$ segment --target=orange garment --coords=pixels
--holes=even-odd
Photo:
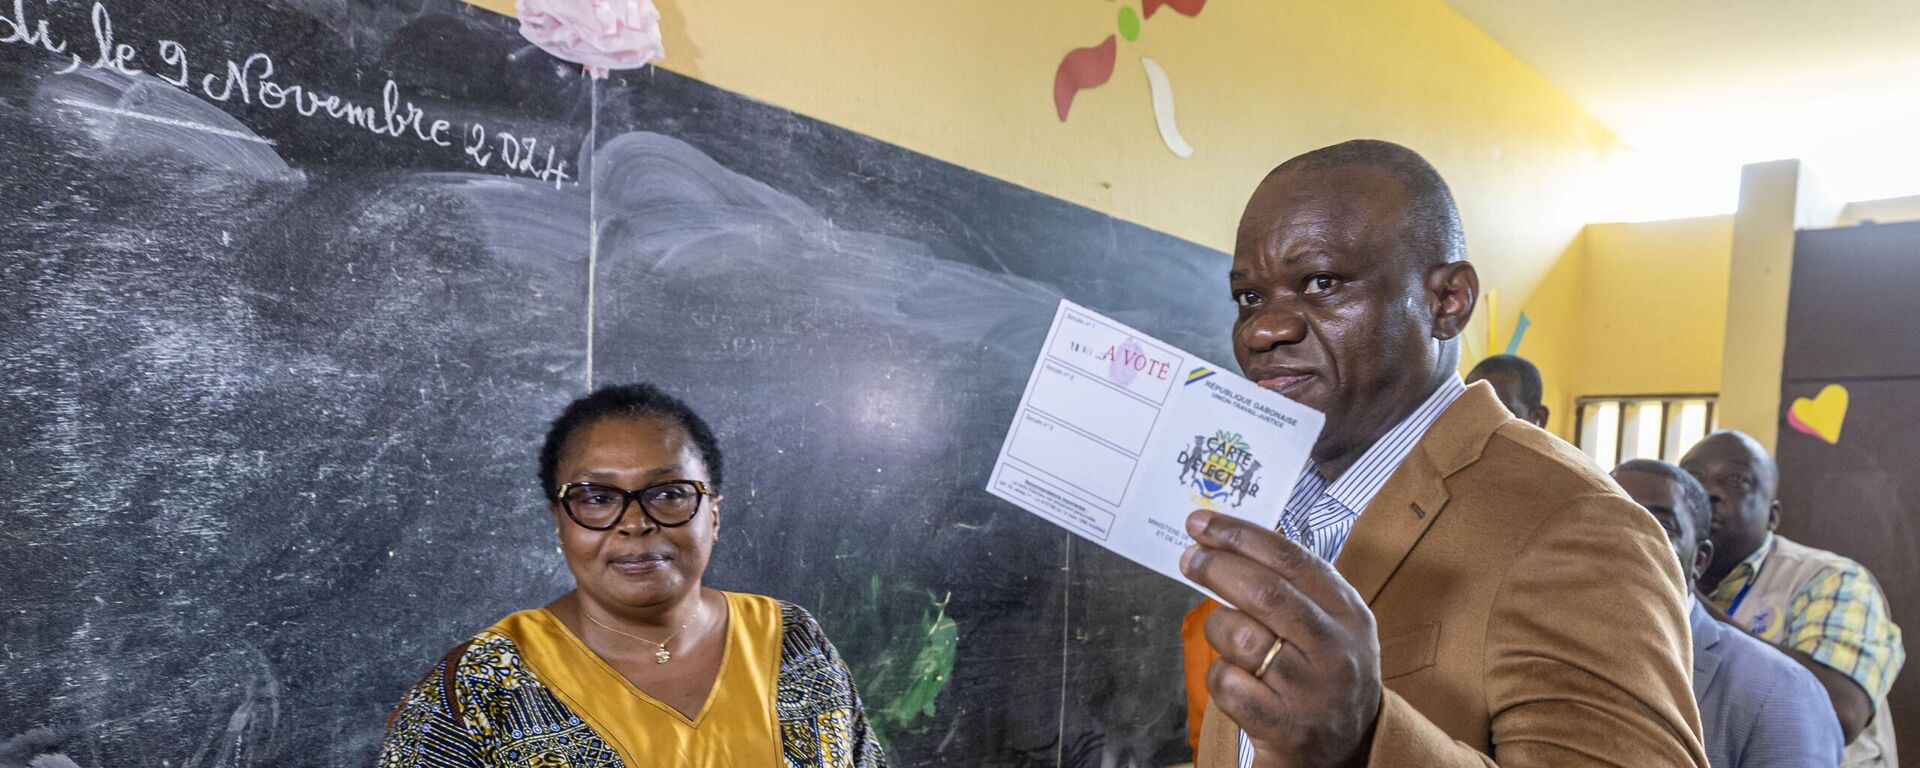
[[[1209,700],[1206,682],[1207,671],[1220,654],[1207,642],[1204,634],[1206,621],[1222,604],[1208,598],[1185,615],[1180,631],[1183,653],[1183,667],[1186,686],[1187,724],[1190,742],[1196,752],[1198,751],[1203,716]]]

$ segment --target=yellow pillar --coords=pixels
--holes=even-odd
[[[1720,428],[1742,430],[1773,451],[1778,432],[1784,345],[1796,228],[1834,226],[1839,211],[1820,195],[1801,160],[1780,160],[1746,165],[1742,172],[1739,206],[1734,218],[1719,416]]]

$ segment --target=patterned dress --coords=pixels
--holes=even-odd
[[[640,768],[653,765],[743,765],[752,750],[735,751],[738,735],[681,743],[668,753],[623,755],[618,736],[595,729],[596,719],[605,729],[634,728],[631,717],[617,723],[575,710],[566,701],[581,702],[577,691],[556,690],[537,673],[526,652],[504,628],[526,611],[454,648],[406,693],[390,717],[377,764],[381,768]],[[800,606],[757,596],[728,595],[738,625],[744,608],[765,605],[769,631],[778,611],[777,671],[772,676],[770,728],[786,768],[885,768],[887,761],[866,719],[847,667],[814,619]],[[743,672],[730,657],[714,686],[737,685]],[[655,733],[679,728],[668,722],[667,727],[647,726]],[[629,737],[626,749],[631,753],[655,748],[637,748]],[[728,701],[752,702],[752,695]],[[565,680],[586,679],[552,674]]]

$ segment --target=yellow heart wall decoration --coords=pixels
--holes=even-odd
[[[1821,439],[1831,444],[1837,444],[1849,405],[1849,393],[1843,385],[1831,384],[1826,386],[1813,398],[1799,398],[1794,401],[1787,414],[1787,422],[1793,429]]]

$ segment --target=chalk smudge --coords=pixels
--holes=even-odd
[[[47,78],[35,94],[43,111],[69,113],[109,155],[147,159],[166,158],[191,167],[219,169],[250,178],[266,180],[297,180],[301,178],[273,149],[273,144],[221,109],[150,74],[128,76],[105,70],[83,69],[67,75]]]

